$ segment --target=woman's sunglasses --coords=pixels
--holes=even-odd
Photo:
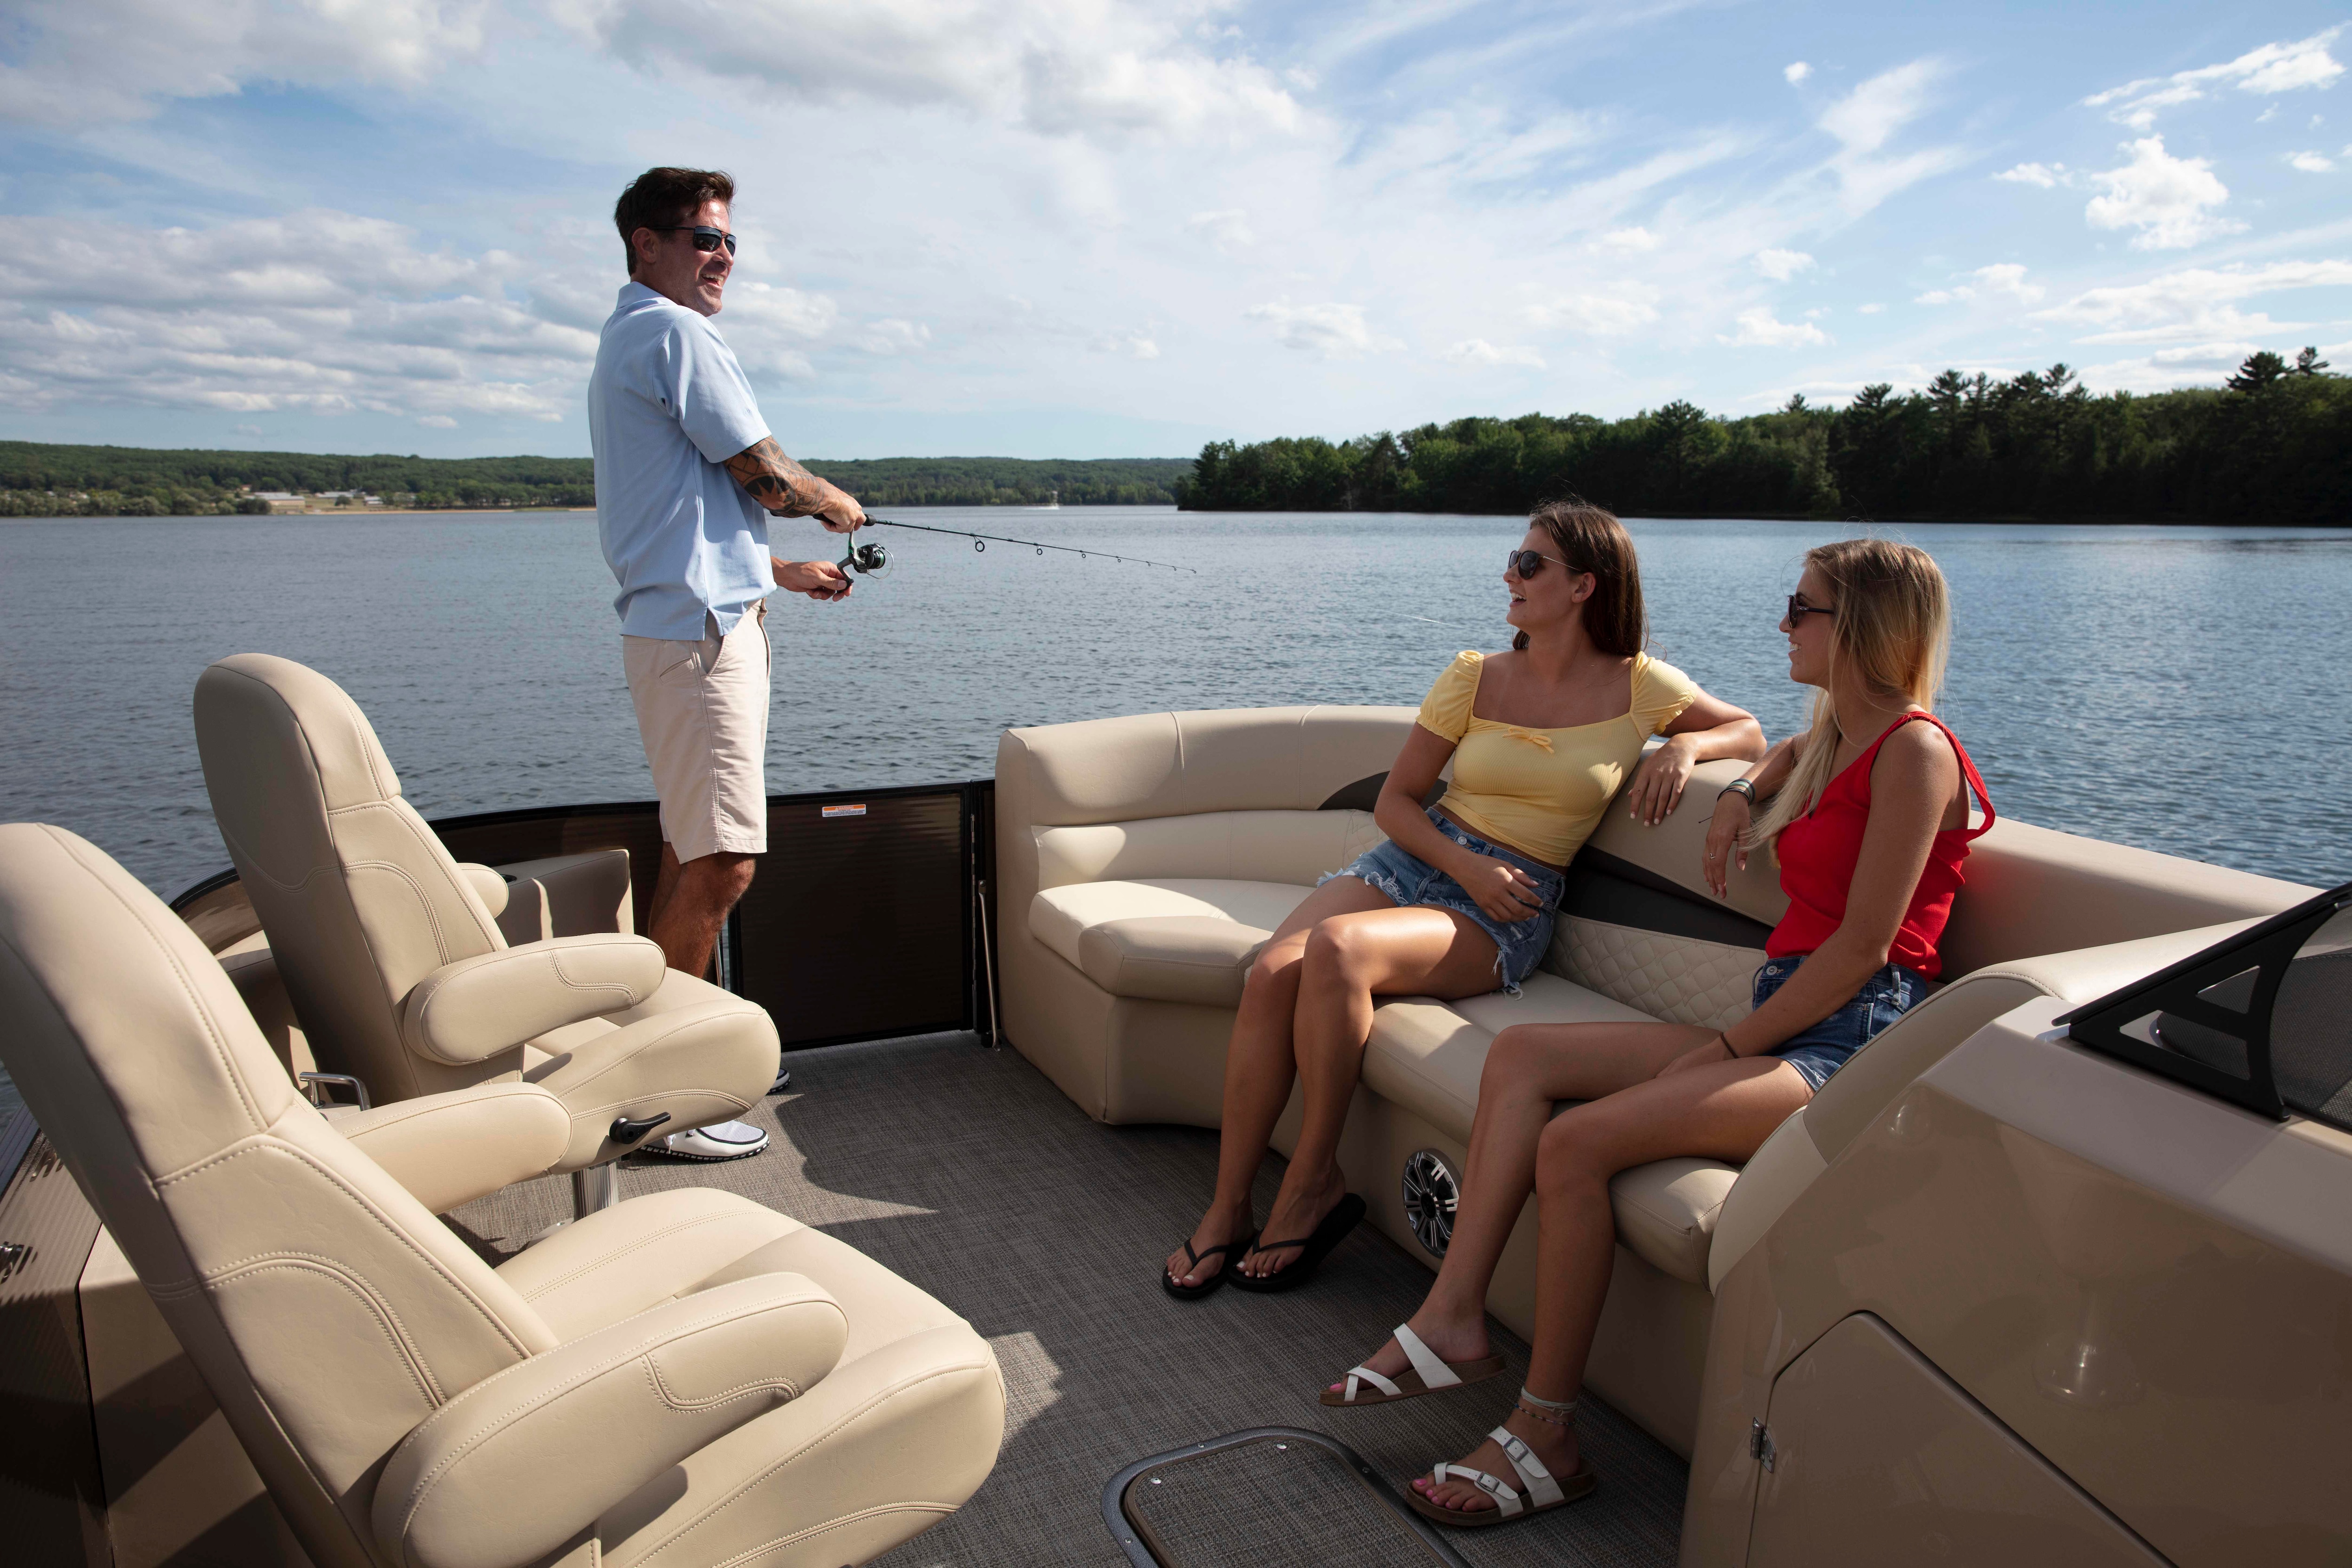
[[[734,235],[709,226],[675,226],[667,227],[654,227],[656,233],[686,232],[691,233],[693,246],[698,252],[706,254],[717,252],[722,245],[730,258],[737,254],[738,241]]]
[[[1833,610],[1830,607],[1809,605],[1797,594],[1792,594],[1788,596],[1786,619],[1792,630],[1801,625],[1804,617],[1809,614],[1833,616]]]
[[[1547,561],[1556,562],[1570,571],[1576,570],[1567,563],[1531,550],[1513,550],[1507,552],[1507,570],[1515,572],[1523,581],[1536,577]]]

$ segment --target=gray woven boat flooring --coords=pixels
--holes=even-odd
[[[1251,1426],[1318,1427],[1353,1447],[1396,1486],[1438,1459],[1461,1458],[1505,1412],[1513,1381],[1370,1411],[1327,1411],[1316,1393],[1408,1317],[1427,1287],[1427,1270],[1368,1226],[1340,1247],[1311,1287],[1281,1298],[1223,1290],[1201,1302],[1177,1303],[1156,1286],[1159,1260],[1186,1234],[1213,1184],[1215,1134],[1170,1127],[1107,1128],[1089,1120],[1019,1056],[957,1034],[793,1054],[793,1090],[768,1100],[753,1118],[778,1136],[765,1155],[717,1166],[633,1159],[622,1175],[624,1195],[685,1185],[720,1186],[791,1215],[857,1247],[946,1302],[992,1342],[1009,1387],[1006,1441],[993,1476],[962,1510],[884,1560],[894,1567],[1123,1563],[1099,1514],[1100,1491],[1112,1474],[1135,1459]],[[1603,1485],[1587,1502],[1519,1525],[1447,1536],[1465,1560],[1483,1568],[1532,1564],[1645,1568],[1674,1561],[1687,1470],[1677,1457],[1605,1405],[1589,1398],[1580,1412],[1580,1438]],[[470,1204],[451,1217],[495,1258],[569,1212],[569,1183],[550,1177]],[[1273,1523],[1325,1535],[1319,1517],[1237,1505],[1234,1533],[1184,1552],[1187,1562],[1248,1561]],[[1361,1544],[1337,1533],[1297,1561],[1355,1562]],[[1514,1381],[1524,1372],[1526,1346],[1497,1326],[1496,1342]],[[1271,1160],[1257,1195],[1263,1215],[1280,1175]],[[1329,1510],[1334,1522],[1361,1516],[1350,1507]]]

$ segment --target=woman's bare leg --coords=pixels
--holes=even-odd
[[[1496,1036],[1486,1055],[1451,1243],[1434,1282],[1408,1325],[1440,1358],[1453,1363],[1477,1359],[1491,1353],[1484,1305],[1495,1270],[1536,1181],[1537,1146],[1560,1100],[1594,1100],[1653,1078],[1669,1060],[1704,1042],[1713,1031],[1675,1024],[1516,1025]],[[1392,1338],[1362,1364],[1391,1378],[1410,1366],[1409,1358]]]
[[[1576,1399],[1612,1268],[1615,1234],[1607,1184],[1615,1173],[1629,1167],[1679,1155],[1698,1155],[1742,1163],[1790,1115],[1811,1100],[1811,1089],[1795,1068],[1775,1058],[1764,1057],[1694,1068],[1643,1082],[1561,1112],[1539,1134],[1535,1183],[1540,1209],[1536,1340],[1526,1386],[1548,1401]],[[1526,1441],[1554,1476],[1572,1475],[1581,1464],[1572,1429],[1538,1420],[1515,1404],[1504,1426]],[[1444,1506],[1473,1510],[1494,1507],[1492,1500],[1465,1482],[1435,1483],[1423,1477],[1413,1481],[1417,1491]],[[1462,1462],[1516,1486],[1507,1459],[1490,1440]]]
[[[1252,1188],[1276,1124],[1287,1103],[1296,1075],[1292,1029],[1298,997],[1301,958],[1314,926],[1329,916],[1396,908],[1392,899],[1358,878],[1334,878],[1317,889],[1277,928],[1251,966],[1231,1037],[1223,1082],[1218,1177],[1211,1205],[1188,1241],[1196,1252],[1250,1236],[1253,1227]],[[1224,1254],[1193,1264],[1181,1247],[1168,1259],[1169,1277],[1182,1284],[1200,1284],[1230,1260]]]
[[[1418,905],[1330,916],[1315,924],[1301,956],[1292,1041],[1304,1099],[1302,1132],[1265,1224],[1268,1241],[1306,1238],[1345,1195],[1345,1184],[1335,1157],[1371,1026],[1376,994],[1427,994],[1448,998],[1480,994],[1496,988],[1496,943],[1474,921],[1446,910]],[[1301,1255],[1297,1247],[1255,1252],[1240,1266],[1259,1279],[1277,1273]]]

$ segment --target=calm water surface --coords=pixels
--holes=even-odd
[[[269,650],[317,667],[349,689],[374,722],[413,802],[427,817],[533,805],[650,796],[592,516],[36,521],[0,523],[0,818],[49,820],[85,834],[166,898],[227,864],[203,790],[188,713],[193,683],[206,661],[237,650]],[[835,606],[778,595],[770,788],[780,792],[985,777],[1003,727],[1158,710],[1316,702],[1413,703],[1455,649],[1504,646],[1498,561],[1518,533],[1515,520],[1416,515],[1198,515],[1164,509],[936,510],[908,519],[1140,552],[1200,567],[1199,576],[884,530],[897,569]],[[2352,664],[2352,532],[2136,527],[1911,526],[1896,531],[1936,554],[1955,588],[1956,645],[1943,712],[1971,746],[2003,812],[2040,824],[2316,884],[2352,876],[2352,717],[2340,681]],[[1634,521],[1659,653],[1784,735],[1802,721],[1804,692],[1788,682],[1776,620],[1807,545],[1850,531],[1832,524]],[[838,553],[812,525],[777,527],[780,554]]]

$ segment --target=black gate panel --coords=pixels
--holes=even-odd
[[[735,990],[768,1009],[787,1048],[971,1026],[971,896],[967,786],[776,797],[770,802],[768,850],[734,918]]]

